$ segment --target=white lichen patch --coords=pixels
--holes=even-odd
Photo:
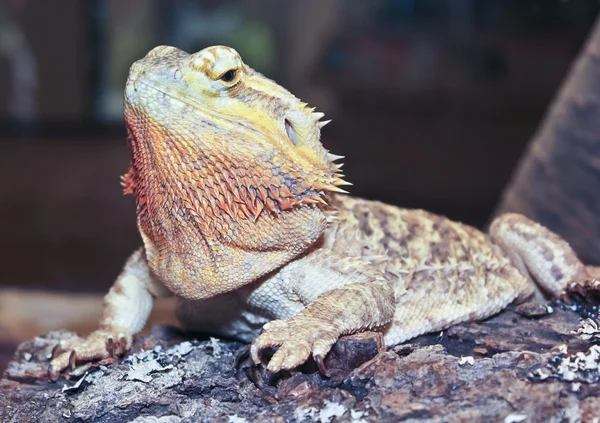
[[[138,381],[149,383],[153,378],[153,374],[170,371],[174,368],[176,363],[180,361],[182,357],[187,355],[198,346],[188,341],[185,341],[164,351],[160,345],[150,350],[142,351],[127,358],[124,362],[130,366],[125,376],[125,380]]]
[[[105,366],[100,366],[97,370],[92,372],[86,371],[80,379],[78,379],[76,383],[72,385],[65,384],[62,388],[62,392],[72,392],[76,391],[80,389],[84,383],[87,385],[92,384],[96,382],[105,374],[106,368]]]
[[[350,410],[350,414],[351,420],[352,423],[367,423],[367,421],[364,417],[368,417],[368,413],[366,411],[354,410]]]
[[[212,348],[213,352],[213,356],[217,358],[221,357],[222,351],[221,345],[218,339],[213,337],[210,337],[210,345]]]
[[[65,384],[62,388],[62,392],[74,391],[79,389],[86,378],[88,374],[88,372],[86,372],[83,377],[82,377],[73,385],[69,385]]]
[[[529,373],[529,377],[536,380],[541,381],[548,379],[551,375],[549,371],[546,369],[535,369],[535,370]]]
[[[579,386],[574,383],[594,383],[600,381],[600,345],[593,345],[585,352],[579,352],[569,355],[566,348],[559,348],[559,352],[549,360],[546,368],[537,369],[529,374],[530,377],[538,380],[544,380],[550,377],[569,382],[574,382],[573,389],[578,390]]]
[[[135,363],[131,365],[129,370],[125,376],[125,380],[146,382],[150,382],[153,378],[150,373],[166,371],[170,370],[174,367],[172,365],[162,366],[155,360],[151,360],[149,361],[142,361]]]
[[[166,353],[172,355],[176,355],[180,357],[182,357],[188,354],[196,348],[196,347],[192,342],[186,341],[185,341],[169,349]]]
[[[511,414],[507,416],[506,416],[504,420],[504,423],[517,423],[522,422],[526,420],[528,416],[527,415],[519,414]]]
[[[474,357],[470,356],[464,357],[465,356],[461,356],[458,363],[461,367],[465,365],[465,364],[474,365]]]
[[[345,414],[349,410],[346,406],[342,404],[325,400],[320,410],[314,407],[297,409],[294,414],[296,420],[301,421],[323,423],[331,422]],[[355,423],[361,423],[365,421],[361,418],[367,414],[359,411],[355,412],[351,410],[351,421]]]
[[[586,340],[595,339],[600,340],[600,325],[594,320],[589,318],[581,321],[579,327],[575,330],[570,333],[577,335],[582,339]]]
[[[582,352],[579,352],[572,356],[565,357],[556,364],[556,372],[561,379],[568,381],[575,381],[583,378],[584,380],[588,378],[587,372],[596,372],[596,379],[600,370],[600,346],[594,345],[586,353]]]
[[[331,402],[326,400],[324,403],[324,407],[319,411],[317,419],[318,422],[325,423],[330,422],[333,418],[340,417],[347,411],[347,407],[342,404]]]
[[[314,421],[315,415],[317,411],[317,409],[313,407],[309,408],[297,408],[294,414],[295,414],[295,419],[299,421]]]

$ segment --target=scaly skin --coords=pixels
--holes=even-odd
[[[319,365],[339,336],[371,329],[383,331],[386,345],[394,345],[423,333],[439,330],[460,322],[488,317],[514,301],[534,296],[557,296],[566,289],[598,292],[600,287],[564,240],[521,215],[511,214],[497,218],[488,235],[470,227],[421,210],[409,210],[338,194],[345,183],[334,161],[341,157],[329,154],[320,143],[321,115],[281,87],[245,65],[235,50],[217,45],[191,55],[172,47],[159,46],[131,67],[125,91],[125,116],[133,163],[124,178],[125,192],[136,196],[138,226],[144,246],[132,255],[108,295],[99,330],[84,340],[78,338],[59,346],[60,353],[51,361],[50,372],[54,378],[69,365],[125,353],[135,335],[143,328],[152,306],[152,297],[176,294],[181,299],[177,312],[184,326],[252,342],[250,355],[259,364],[261,349],[279,347],[267,365],[271,371],[295,368],[313,355]]]

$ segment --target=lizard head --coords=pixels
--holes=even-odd
[[[238,194],[241,214],[257,217],[265,209],[275,214],[303,204],[325,203],[323,196],[329,192],[345,192],[338,187],[347,184],[339,173],[340,165],[333,162],[341,157],[329,153],[320,143],[320,130],[329,121],[321,121],[323,114],[316,112],[285,89],[247,66],[234,49],[222,46],[209,47],[195,54],[188,54],[173,47],[161,46],[155,48],[131,67],[125,91],[125,115],[134,149],[146,149],[145,154],[152,157],[152,163],[162,163],[165,158],[189,165],[178,170],[199,176],[200,181],[210,183],[211,177],[232,180],[232,196]]]
[[[334,161],[340,157],[329,154],[319,142],[323,117],[282,87],[245,65],[236,51],[227,47],[211,47],[194,54],[188,54],[173,47],[162,46],[154,49],[131,67],[125,90],[125,118],[132,155],[131,169],[124,177],[125,192],[136,195],[138,227],[143,238],[148,262],[155,273],[178,295],[188,298],[206,298],[246,284],[282,265],[307,249],[319,239],[329,220],[325,212],[327,193],[343,191],[338,187],[345,184]]]

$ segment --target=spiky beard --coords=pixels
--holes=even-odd
[[[338,187],[349,184],[342,179],[341,165],[332,162],[343,157],[327,153],[327,169],[304,169],[271,152],[255,152],[250,144],[242,144],[208,154],[195,142],[192,134],[182,133],[181,129],[170,131],[155,126],[128,121],[129,142],[132,149],[132,164],[130,170],[123,178],[124,193],[136,195],[140,225],[149,232],[156,232],[156,222],[165,219],[174,219],[192,223],[208,238],[230,236],[230,231],[243,221],[255,222],[262,218],[274,218],[307,205],[326,208],[326,194],[330,192],[346,192]]]

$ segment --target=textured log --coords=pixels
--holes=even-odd
[[[69,332],[56,332],[26,342],[20,346],[0,383],[0,422],[198,422],[288,422],[463,421],[538,422],[591,421],[600,415],[600,331],[594,321],[581,319],[576,313],[558,307],[526,306],[510,309],[484,323],[459,325],[443,333],[420,337],[410,344],[399,346],[387,352],[378,352],[376,335],[364,335],[339,341],[326,363],[333,376],[325,379],[309,364],[300,372],[277,377],[248,366],[243,359],[244,346],[234,342],[212,339],[194,341],[167,326],[155,326],[151,335],[138,341],[132,354],[125,359],[80,370],[68,380],[62,378],[56,383],[44,379],[49,354],[58,339],[69,336]],[[349,369],[348,362],[358,367]]]
[[[544,224],[568,240],[582,258],[589,263],[600,264],[600,21],[597,21],[594,29],[573,65],[542,123],[530,144],[504,194],[497,213],[511,211],[520,212]]]

